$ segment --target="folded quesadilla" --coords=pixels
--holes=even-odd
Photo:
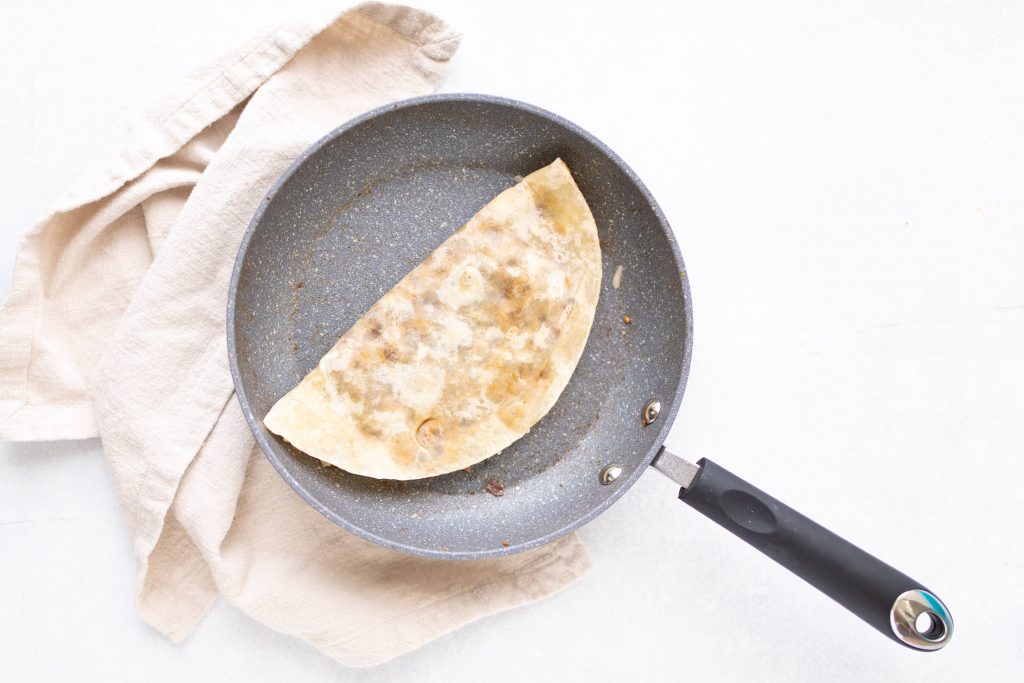
[[[566,165],[559,159],[498,195],[377,302],[339,340],[304,379],[274,405],[263,421],[267,427],[305,453],[350,472],[370,477],[403,480],[435,476],[468,467],[499,452],[528,432],[556,403],[581,357],[595,314],[601,282],[601,255],[594,218]]]

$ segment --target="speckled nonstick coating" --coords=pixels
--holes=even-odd
[[[692,331],[690,297],[682,260],[665,217],[638,178],[609,148],[574,124],[536,107],[488,95],[446,94],[405,100],[370,112],[339,127],[307,150],[270,190],[243,237],[229,290],[227,332],[231,368],[239,401],[260,447],[284,479],[314,508],[349,531],[398,551],[443,558],[482,558],[520,551],[546,543],[586,523],[618,499],[645,471],[665,439],[681,400],[689,365]],[[521,440],[467,471],[407,482],[379,481],[324,467],[266,430],[261,420],[273,403],[295,385],[366,310],[495,195],[558,156],[567,163],[595,216],[602,245],[603,283],[595,320],[584,354],[568,386],[552,410]],[[645,429],[639,416],[644,405],[655,397],[664,405],[659,420]],[[613,484],[603,486],[598,473],[609,463],[619,463],[625,471]],[[490,495],[484,485],[493,478],[505,486],[504,496]],[[619,290],[612,287],[613,273],[620,264],[624,270]]]

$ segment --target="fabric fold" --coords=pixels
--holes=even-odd
[[[130,129],[121,149],[80,180],[58,203],[56,211],[26,234],[17,255],[12,292],[0,316],[0,439],[102,438],[138,563],[137,604],[142,618],[177,642],[188,635],[219,594],[269,627],[304,639],[345,664],[361,667],[380,663],[486,614],[536,600],[566,585],[586,571],[589,559],[575,535],[519,556],[474,562],[445,562],[401,555],[365,542],[328,522],[293,493],[256,449],[233,393],[225,342],[226,291],[238,243],[254,211],[275,180],[308,145],[348,119],[388,102],[434,91],[460,36],[433,14],[374,2],[348,9],[331,3],[308,8],[197,72]]]

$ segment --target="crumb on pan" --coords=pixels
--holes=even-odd
[[[629,315],[624,315],[622,319],[624,324],[628,325],[631,324],[632,320]]]
[[[617,289],[620,287],[623,270],[623,265],[619,264],[614,272],[612,279],[612,285],[613,289]]]
[[[505,491],[505,487],[499,482],[495,479],[491,479],[487,481],[485,486],[485,490],[495,496],[503,496]]]

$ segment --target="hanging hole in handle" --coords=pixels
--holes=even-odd
[[[912,589],[901,594],[894,602],[890,612],[890,621],[894,634],[898,640],[911,647],[926,651],[934,651],[942,648],[948,644],[953,634],[954,626],[952,618],[947,608],[936,596],[922,589]]]
[[[933,642],[942,640],[946,633],[946,628],[942,619],[935,613],[926,611],[919,614],[916,618],[914,624],[915,629],[920,636],[925,639]]]

